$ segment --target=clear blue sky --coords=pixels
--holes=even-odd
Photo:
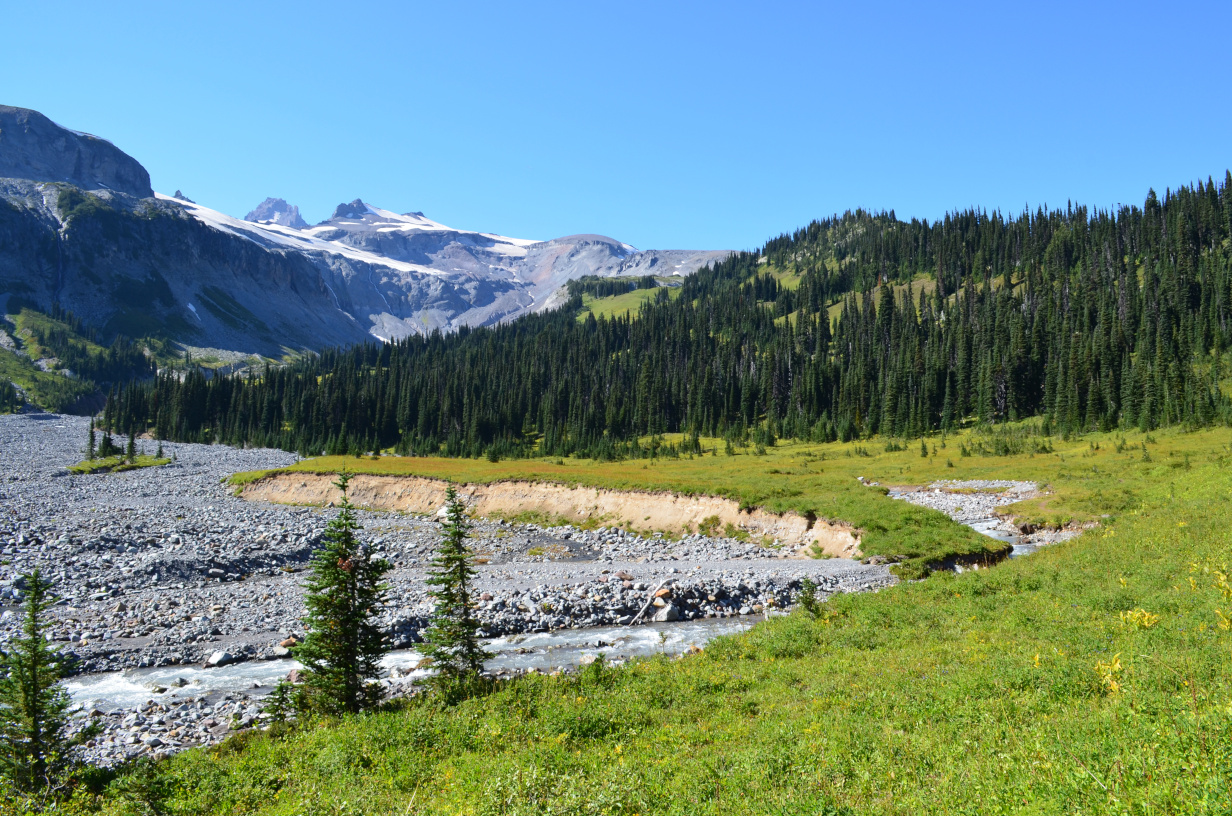
[[[604,233],[644,248],[747,248],[817,217],[859,206],[930,218],[970,205],[1012,210],[1073,200],[1099,206],[1141,202],[1146,192],[1222,174],[1232,163],[1231,3],[692,3],[436,3],[3,3],[0,103],[36,108],[63,125],[105,136],[146,165],[159,192],[182,191],[202,204],[241,216],[267,195],[287,198],[313,223],[354,197],[399,212],[418,210],[451,226],[542,239],[580,232]]]

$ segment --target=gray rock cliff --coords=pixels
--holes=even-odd
[[[429,332],[495,324],[563,303],[562,285],[581,275],[683,275],[726,257],[727,252],[643,251],[601,235],[577,235],[541,242],[451,228],[417,213],[397,214],[358,200],[338,205],[331,219],[311,227],[287,201],[270,197],[241,220],[200,206],[176,191],[176,197],[154,195],[142,165],[104,140],[67,130],[32,110],[0,107],[0,303],[15,295],[48,310],[58,303],[104,334],[166,338],[189,346],[273,356],[378,338],[386,341]]]
[[[149,175],[141,164],[106,140],[88,134],[71,131],[56,124],[42,114],[32,110],[0,105],[0,177],[52,182],[65,182],[86,190],[107,189],[143,198],[153,196]]]

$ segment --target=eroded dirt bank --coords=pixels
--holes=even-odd
[[[480,516],[511,515],[532,511],[574,522],[598,521],[609,526],[625,526],[679,533],[697,530],[700,525],[717,517],[719,532],[729,525],[755,536],[770,537],[804,555],[815,545],[826,555],[849,558],[860,558],[858,532],[847,526],[819,520],[814,522],[796,513],[775,514],[759,509],[743,512],[736,501],[712,496],[685,496],[663,492],[636,492],[519,481],[507,481],[484,484],[458,485],[459,496]],[[367,508],[432,515],[444,504],[447,482],[420,477],[359,474],[351,479],[349,491],[353,503]],[[245,486],[242,495],[245,499],[287,504],[325,505],[339,498],[333,475],[282,472]]]

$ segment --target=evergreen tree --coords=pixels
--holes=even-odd
[[[119,454],[121,451],[115,444],[112,437],[108,431],[104,430],[102,438],[97,451],[98,458],[107,458]]]
[[[492,655],[482,649],[479,634],[480,623],[475,617],[471,583],[475,573],[472,555],[466,545],[469,529],[464,506],[451,484],[447,490],[446,515],[440,548],[432,561],[427,584],[431,587],[430,594],[435,604],[423,651],[432,659],[438,684],[448,689],[474,678],[482,671],[484,661]]]
[[[380,578],[392,568],[386,560],[373,558],[371,552],[358,538],[359,525],[355,510],[346,496],[350,475],[343,472],[335,484],[342,493],[339,514],[327,524],[322,547],[314,553],[305,595],[307,636],[296,652],[296,658],[304,664],[305,705],[312,710],[332,715],[358,712],[376,705],[383,697],[383,689],[375,681],[381,659],[390,647],[374,616],[385,599],[386,588]]]
[[[96,458],[97,450],[97,442],[95,428],[93,419],[91,419],[89,430],[88,441],[86,456],[86,460],[92,460]]]
[[[53,602],[50,583],[36,570],[24,578],[27,595],[21,634],[10,641],[8,653],[0,657],[0,777],[22,794],[44,794],[60,785],[71,766],[75,743],[66,736],[70,699],[58,682],[65,675],[65,661],[48,645],[45,616]]]

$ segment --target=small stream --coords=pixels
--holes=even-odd
[[[672,623],[653,623],[630,627],[602,627],[510,636],[485,641],[486,648],[497,655],[485,665],[491,671],[552,671],[577,667],[601,654],[610,661],[662,653],[673,656],[704,645],[716,637],[748,630],[761,616]],[[75,676],[63,682],[73,701],[88,710],[133,709],[152,699],[170,703],[217,693],[242,692],[256,697],[265,694],[292,670],[301,667],[297,660],[248,661],[215,668],[184,665]],[[407,683],[427,676],[428,671],[415,668],[423,655],[410,649],[391,652],[382,662],[389,674]]]
[[[486,641],[486,648],[496,654],[485,666],[492,672],[554,671],[579,667],[602,653],[609,662],[662,653],[674,657],[717,637],[749,630],[762,616],[739,618],[565,630],[509,636]],[[238,691],[256,697],[264,695],[293,669],[302,667],[296,660],[249,661],[214,668],[186,665],[82,675],[63,681],[73,701],[87,710],[133,709],[152,699],[168,703]],[[1019,534],[1005,530],[999,518],[986,518],[960,520],[981,534],[1012,545],[1011,558],[1036,552],[1038,546],[1024,542]],[[406,684],[427,676],[427,670],[415,668],[423,658],[421,653],[408,649],[390,652],[381,663],[396,682]],[[901,500],[903,491],[890,490],[889,497]]]
[[[1010,558],[1031,554],[1039,549],[1037,545],[1025,542],[1019,534],[1004,530],[1001,526],[1004,522],[1000,519],[993,517],[969,521],[960,522],[969,526],[977,532],[988,537],[1011,544],[1012,548]]]
[[[1008,529],[1005,521],[995,516],[987,516],[972,518],[968,515],[973,510],[977,512],[985,512],[989,509],[985,503],[979,502],[977,497],[969,496],[966,500],[960,495],[948,494],[951,500],[958,499],[958,507],[944,507],[932,506],[929,502],[913,500],[912,495],[925,495],[929,492],[936,494],[941,491],[917,491],[892,488],[886,493],[889,498],[897,500],[910,501],[915,504],[944,512],[957,522],[970,527],[980,534],[1011,545],[1010,558],[1017,557],[1034,553],[1039,549],[1038,545],[1027,540],[1014,530]]]

